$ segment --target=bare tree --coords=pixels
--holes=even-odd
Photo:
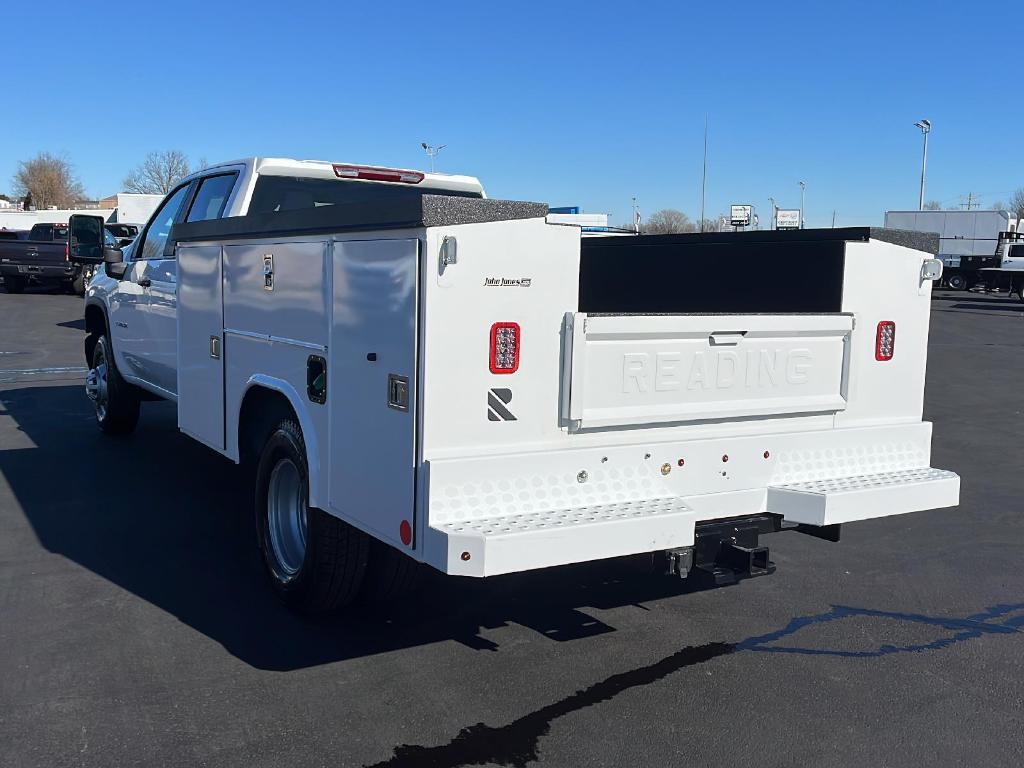
[[[13,181],[13,191],[19,197],[28,198],[35,207],[44,209],[50,206],[61,208],[71,208],[75,202],[84,197],[84,191],[74,172],[73,164],[65,157],[42,152],[33,159],[19,162]]]
[[[641,230],[643,234],[659,234],[686,233],[696,231],[696,227],[686,214],[674,209],[664,209],[654,213],[641,223]]]
[[[187,157],[179,150],[151,151],[142,163],[130,172],[123,182],[124,187],[127,192],[147,194],[167,194],[179,181],[190,173],[190,167]]]
[[[942,210],[942,205],[940,201],[932,200],[925,203],[922,210],[935,211]]]
[[[1002,200],[997,201],[990,206],[990,209],[996,211],[1004,211],[1008,210],[1006,205]]]
[[[1012,215],[1019,219],[1024,218],[1024,186],[1014,191],[1009,200],[1008,209]]]

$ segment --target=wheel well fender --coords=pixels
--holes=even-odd
[[[84,342],[84,349],[87,367],[92,365],[92,354],[99,337],[107,333],[108,327],[105,309],[100,305],[93,303],[85,305],[84,316],[86,335]]]
[[[283,418],[294,418],[301,428],[306,448],[306,455],[309,477],[309,502],[311,506],[322,508],[319,496],[320,468],[320,454],[315,425],[298,391],[288,381],[256,373],[249,379],[239,406],[237,417],[237,428],[232,431],[237,444],[227,446],[229,454],[244,464],[257,461],[264,442],[275,425]]]

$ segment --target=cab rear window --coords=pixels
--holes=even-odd
[[[250,214],[295,210],[331,205],[414,198],[429,194],[477,198],[483,197],[479,192],[467,192],[391,183],[343,180],[301,178],[281,176],[260,176],[256,183],[249,208]]]

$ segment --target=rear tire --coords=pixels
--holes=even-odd
[[[964,290],[967,286],[967,281],[965,276],[961,274],[953,274],[948,277],[947,282],[951,290]]]
[[[12,294],[21,294],[25,289],[27,282],[24,278],[14,277],[8,277],[4,277],[4,286],[7,293]]]
[[[85,277],[84,272],[80,271],[70,284],[70,288],[73,293],[80,296],[84,296],[85,290]]]
[[[337,518],[308,504],[308,470],[304,440],[299,426],[293,419],[282,419],[272,431],[263,446],[256,472],[255,503],[259,544],[267,572],[275,591],[288,607],[301,613],[314,614],[331,612],[351,603],[357,595],[365,575],[369,550],[369,536]]]
[[[414,593],[422,575],[421,567],[419,563],[395,548],[376,539],[371,539],[368,564],[358,601],[363,605],[372,606],[395,601]]]
[[[93,349],[91,367],[87,375],[86,393],[94,405],[97,423],[101,431],[109,435],[126,435],[133,431],[138,422],[140,406],[140,399],[133,386],[122,379],[116,366],[108,337],[104,334],[97,341]]]

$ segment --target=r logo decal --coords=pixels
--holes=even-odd
[[[517,420],[513,413],[506,406],[512,401],[512,390],[507,388],[493,388],[488,393],[488,408],[487,415],[489,421],[513,421]]]

